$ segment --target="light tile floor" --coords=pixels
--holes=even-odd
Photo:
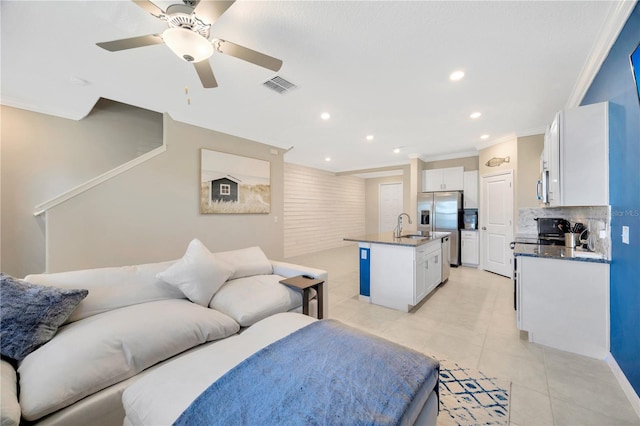
[[[523,426],[528,425],[640,425],[640,420],[605,362],[529,343],[521,338],[516,322],[513,306],[513,284],[510,279],[484,271],[465,267],[452,268],[450,278],[409,314],[359,301],[358,245],[344,247],[290,258],[286,261],[323,269],[329,271],[329,317],[336,319],[441,359],[450,360],[512,382],[510,414],[511,425]]]

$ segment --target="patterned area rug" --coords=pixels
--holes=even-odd
[[[511,383],[508,381],[486,376],[482,372],[468,368],[464,368],[453,362],[440,360],[441,367],[440,372],[440,411],[437,424],[441,426],[458,425],[509,425],[509,407]]]

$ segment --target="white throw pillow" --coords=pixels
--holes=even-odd
[[[268,275],[273,273],[272,263],[260,248],[256,246],[243,249],[214,253],[215,257],[222,260],[232,268],[233,272],[229,279],[233,279],[257,275]]]
[[[281,276],[273,274],[269,275],[258,275],[231,280],[225,283],[222,287],[213,297],[209,306],[231,317],[243,327],[248,327],[258,321],[275,314],[289,311],[302,305],[302,296],[300,291],[281,284],[279,281],[285,278]]]
[[[233,271],[225,262],[216,257],[197,239],[193,239],[190,243],[183,258],[179,260],[167,269],[157,274],[158,278],[178,288],[193,302],[206,307],[209,303],[212,297],[230,276]]]

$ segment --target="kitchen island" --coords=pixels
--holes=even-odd
[[[450,236],[449,232],[431,232],[428,236],[414,235],[408,235],[401,237],[395,237],[393,232],[388,232],[343,239],[347,241],[359,242],[360,272],[360,300],[402,311],[407,312],[420,302],[442,282],[442,239]]]

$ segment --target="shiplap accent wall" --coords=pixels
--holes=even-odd
[[[284,172],[284,254],[285,258],[343,246],[347,244],[342,238],[349,236],[365,235],[365,179],[353,176],[337,176],[333,173],[303,166],[285,163]]]

